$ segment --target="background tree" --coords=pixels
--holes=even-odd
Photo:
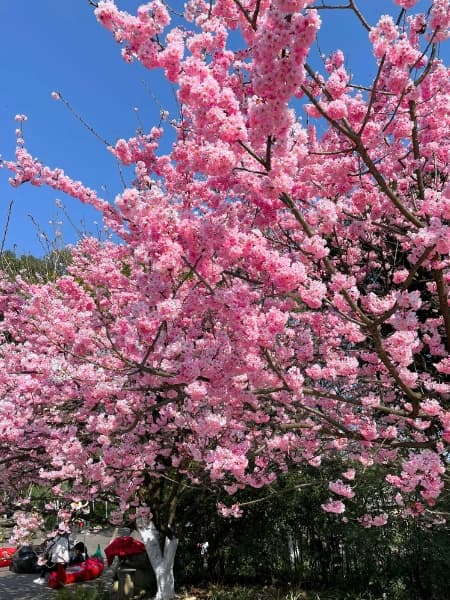
[[[15,279],[19,275],[29,281],[35,282],[53,280],[65,273],[67,266],[70,262],[70,250],[66,248],[54,251],[43,257],[38,257],[31,255],[22,255],[18,256],[15,252],[8,250],[3,251],[0,255],[0,265],[1,271],[11,279]]]
[[[264,490],[244,490],[237,496],[245,511],[240,519],[223,519],[216,512],[217,495],[204,494],[199,502],[198,491],[192,490],[179,500],[179,517],[186,517],[178,551],[181,560],[176,565],[176,578],[184,583],[210,585],[215,582],[232,586],[237,582],[253,586],[268,586],[274,598],[279,589],[301,589],[304,593],[321,590],[317,595],[329,598],[388,598],[392,600],[444,600],[448,594],[449,580],[445,566],[449,559],[448,526],[441,517],[448,512],[448,497],[442,497],[435,508],[434,521],[403,517],[400,510],[396,511],[389,485],[384,481],[383,469],[371,469],[360,482],[358,495],[348,503],[346,523],[338,515],[330,516],[323,512],[321,505],[327,497],[325,482],[338,476],[342,468],[339,461],[326,461],[320,469],[308,468],[289,473]],[[383,526],[358,518],[368,510],[367,504],[390,512],[389,524]],[[198,543],[208,541],[206,560]]]
[[[383,468],[404,516],[424,514],[444,488],[446,445],[450,439],[449,384],[450,319],[448,290],[449,220],[448,147],[449,80],[447,70],[438,57],[438,46],[448,38],[449,1],[431,0],[423,13],[414,13],[415,0],[395,0],[392,14],[371,25],[353,0],[346,7],[350,19],[368,31],[376,72],[370,84],[354,81],[339,50],[313,67],[306,61],[320,29],[321,16],[332,18],[335,6],[303,0],[187,2],[183,28],[167,6],[156,0],[140,7],[136,17],[119,10],[112,1],[99,2],[95,14],[122,45],[125,60],[139,59],[146,68],[164,68],[168,80],[176,84],[181,111],[173,125],[177,136],[169,154],[157,153],[161,127],[118,142],[110,151],[125,165],[135,165],[135,180],[111,205],[61,171],[44,166],[26,150],[20,128],[16,160],[6,162],[14,184],[50,185],[96,207],[122,243],[104,243],[85,238],[74,251],[68,274],[48,284],[4,281],[0,306],[11,337],[2,344],[2,401],[4,485],[28,478],[54,482],[57,493],[63,480],[70,483],[71,494],[89,499],[103,493],[118,496],[121,513],[141,514],[141,528],[158,579],[158,598],[173,598],[172,565],[176,542],[174,538],[160,551],[151,512],[166,506],[171,526],[178,493],[187,484],[219,486],[231,495],[244,487],[265,487],[294,465],[320,466],[322,459],[338,456],[348,464],[331,482],[323,510],[342,515],[367,467]],[[360,519],[381,525],[389,515],[369,502]],[[220,506],[223,514],[241,515],[239,504]],[[299,120],[300,113],[309,116],[306,128]],[[161,492],[163,480],[173,489]]]

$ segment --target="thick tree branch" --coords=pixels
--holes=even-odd
[[[382,344],[382,339],[380,335],[378,326],[374,325],[368,328],[373,340],[375,349],[381,361],[391,376],[400,388],[412,403],[413,408],[410,414],[410,418],[415,418],[418,416],[420,403],[423,399],[422,395],[414,391],[407,385],[402,380],[396,368],[390,359]]]
[[[425,196],[425,189],[422,168],[420,164],[421,155],[420,151],[418,130],[416,110],[416,104],[414,100],[409,100],[409,110],[410,118],[413,124],[412,133],[412,141],[414,157],[415,161],[418,163],[415,172],[417,180],[418,188],[418,195],[421,200],[424,200]]]
[[[443,273],[442,269],[434,269],[434,278],[436,283],[439,301],[440,309],[444,325],[446,335],[445,338],[445,343],[447,351],[450,352],[450,322],[449,299],[449,294],[447,285],[444,279]]]

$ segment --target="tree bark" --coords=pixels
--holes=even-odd
[[[178,543],[178,539],[174,537],[170,539],[166,536],[164,544],[164,550],[161,549],[158,530],[152,521],[146,524],[142,518],[137,521],[137,528],[145,545],[148,556],[156,577],[157,589],[155,600],[173,600],[175,597],[175,591],[173,569],[174,560]]]

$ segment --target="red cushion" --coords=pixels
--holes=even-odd
[[[146,551],[145,545],[141,541],[129,536],[124,536],[113,539],[104,551],[109,565],[111,565],[115,556],[121,557],[134,555],[142,553]]]
[[[12,558],[15,553],[18,549],[15,547],[3,547],[5,548],[0,548],[0,567],[10,566],[12,563]]]
[[[89,558],[85,561],[76,565],[72,565],[64,569],[63,565],[58,565],[58,569],[50,573],[48,580],[48,585],[52,588],[57,588],[63,585],[95,579],[100,576],[104,569],[104,564],[101,559],[95,557]]]

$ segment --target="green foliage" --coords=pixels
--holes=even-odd
[[[303,600],[305,596],[292,592],[287,595],[280,591],[273,588],[255,588],[239,586],[235,586],[231,588],[222,588],[218,586],[212,586],[208,591],[208,600],[268,600],[269,598],[272,600]]]
[[[358,496],[347,502],[346,523],[340,515],[326,514],[320,506],[330,496],[328,481],[341,477],[342,467],[337,461],[324,465],[319,469],[308,469],[284,476],[268,490],[247,490],[227,499],[220,495],[200,495],[198,491],[187,491],[179,502],[179,513],[183,520],[175,567],[177,581],[227,584],[266,585],[282,589],[299,587],[303,590],[320,590],[304,598],[315,600],[447,600],[450,587],[450,541],[447,528],[428,527],[425,520],[403,519],[386,486],[382,469],[370,469],[358,481]],[[246,503],[243,516],[238,519],[225,519],[217,515],[217,501]],[[391,515],[385,527],[363,528],[357,519],[367,512],[377,514],[386,509]],[[449,501],[444,498],[435,511],[449,512]],[[208,555],[202,556],[199,544],[209,542]]]
[[[129,264],[124,262],[122,265],[121,274],[127,277],[130,277],[131,273],[131,269]]]
[[[208,595],[210,600],[255,600],[262,597],[258,591],[248,588],[244,588],[239,586],[232,589],[222,589],[220,588],[212,589]]]
[[[71,255],[69,249],[62,249],[60,250],[54,250],[42,258],[40,258],[30,255],[24,255],[18,256],[13,252],[8,250],[4,251],[0,254],[0,269],[7,275],[9,279],[14,280],[19,274],[26,280],[31,282],[46,281],[53,281],[65,273],[67,267],[71,261]]]
[[[110,600],[110,593],[104,589],[101,585],[83,585],[77,584],[76,586],[70,587],[65,587],[55,591],[55,593],[52,597],[56,600]]]
[[[251,587],[238,585],[230,587],[211,585],[207,589],[199,590],[194,588],[179,595],[180,600],[399,600],[399,598],[406,598],[406,596],[398,596],[394,586],[386,593],[379,595],[375,595],[370,592],[352,592],[339,590],[329,591],[309,591],[296,588],[288,591],[282,590],[269,586],[263,587],[253,586]]]

